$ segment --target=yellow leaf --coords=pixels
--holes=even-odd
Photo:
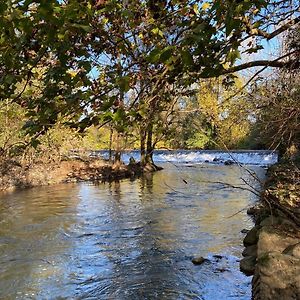
[[[258,34],[258,30],[256,29],[252,29],[251,32],[251,34],[255,35]]]
[[[197,4],[195,4],[193,5],[193,9],[195,13],[195,14],[199,14],[199,9]]]
[[[63,40],[65,36],[64,35],[63,33],[58,33],[57,37],[58,37],[59,40]]]
[[[70,78],[74,78],[77,74],[77,72],[73,70],[68,70],[67,73],[72,77]]]
[[[162,37],[164,36],[162,31],[158,28],[155,28],[151,30],[153,33]]]
[[[225,70],[229,68],[229,63],[227,62],[223,63],[222,64],[222,65]]]
[[[207,2],[206,2],[202,5],[202,9],[205,10],[209,8],[210,6],[211,5]]]

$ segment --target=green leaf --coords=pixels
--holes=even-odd
[[[36,149],[41,142],[40,141],[36,139],[32,139],[30,142],[30,145],[34,148]]]
[[[232,64],[237,60],[235,59],[239,59],[241,58],[240,53],[237,49],[233,50],[230,50],[232,51],[228,52],[226,59],[226,61],[230,62]]]
[[[90,32],[92,30],[90,26],[76,23],[72,25],[74,26],[73,27],[80,29],[82,29],[87,32]]]
[[[15,81],[15,77],[13,75],[7,74],[5,77],[5,83],[9,84],[9,85],[13,83]]]
[[[163,50],[160,55],[160,58],[162,62],[167,62],[171,57],[172,59],[173,53],[173,47],[171,46],[169,46],[164,49]]]
[[[130,88],[130,77],[128,76],[122,76],[124,77],[120,77],[117,81],[118,84],[120,88],[123,92],[128,92]]]
[[[232,19],[229,15],[226,19],[226,35],[229,36],[234,29],[238,29],[241,25],[241,21],[237,19]]]
[[[2,14],[7,8],[7,4],[4,3],[0,3],[0,13]]]
[[[147,58],[148,61],[154,63],[158,62],[160,57],[161,51],[160,49],[156,48],[153,50],[152,50]]]
[[[55,6],[53,9],[55,13],[60,13],[62,9],[60,6]]]
[[[112,121],[113,119],[113,113],[109,111],[107,112],[102,115],[102,119],[104,122],[108,121]]]
[[[64,40],[65,36],[65,34],[63,33],[58,33],[58,35],[57,36],[60,41]]]
[[[183,63],[188,66],[192,66],[194,63],[193,58],[191,54],[188,50],[183,50],[182,52],[181,50],[182,59]]]
[[[91,70],[91,65],[89,61],[80,61],[79,64],[80,67],[84,68],[86,72],[90,72]]]
[[[113,116],[113,120],[115,123],[116,128],[118,132],[124,132],[126,124],[126,114],[123,108],[118,108],[116,112],[115,112]]]
[[[114,96],[113,97],[107,98],[107,100],[103,102],[103,104],[101,106],[101,111],[106,111],[110,109],[113,105],[116,99]]]

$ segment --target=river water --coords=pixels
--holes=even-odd
[[[250,299],[251,289],[250,278],[243,275],[239,270],[242,248],[242,228],[251,228],[252,222],[244,211],[236,213],[257,201],[255,194],[239,187],[249,188],[245,181],[255,188],[259,188],[259,183],[254,179],[253,170],[260,179],[264,177],[265,170],[259,166],[243,167],[235,165],[193,164],[163,163],[163,170],[136,180],[124,180],[120,182],[92,184],[88,183],[69,184],[35,188],[2,195],[0,204],[0,299],[202,299]],[[201,265],[193,265],[191,259],[195,256],[203,256],[209,259]]]

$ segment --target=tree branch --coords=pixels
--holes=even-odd
[[[260,67],[258,66],[265,67],[273,67],[278,68],[287,67],[293,65],[293,63],[297,61],[298,60],[291,59],[293,60],[283,61],[281,60],[283,59],[297,53],[297,50],[294,51],[286,54],[274,60],[261,60],[253,61],[238,65],[222,71],[220,75],[222,75],[237,72],[246,69],[254,67]]]
[[[271,33],[269,33],[265,31],[258,29],[257,30],[258,33],[253,35],[261,36],[267,39],[267,40],[271,40],[272,39],[278,35],[285,31],[296,24],[300,22],[300,17],[298,17],[296,18],[291,20],[286,23]]]

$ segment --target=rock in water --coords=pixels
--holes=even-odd
[[[244,239],[244,241],[243,241],[245,246],[256,244],[258,240],[258,232],[261,227],[260,226],[256,226],[252,228],[246,235]]]
[[[254,274],[256,262],[256,257],[250,256],[248,256],[244,258],[240,261],[240,269],[245,275],[250,276]]]
[[[216,254],[214,255],[213,256],[213,257],[219,260],[223,258],[223,256],[221,255]]]
[[[192,259],[192,263],[195,265],[199,265],[205,262],[207,260],[201,256],[200,257],[196,257]]]
[[[244,257],[248,256],[252,256],[256,257],[257,255],[257,245],[255,244],[253,245],[247,246],[244,250],[242,254]]]

